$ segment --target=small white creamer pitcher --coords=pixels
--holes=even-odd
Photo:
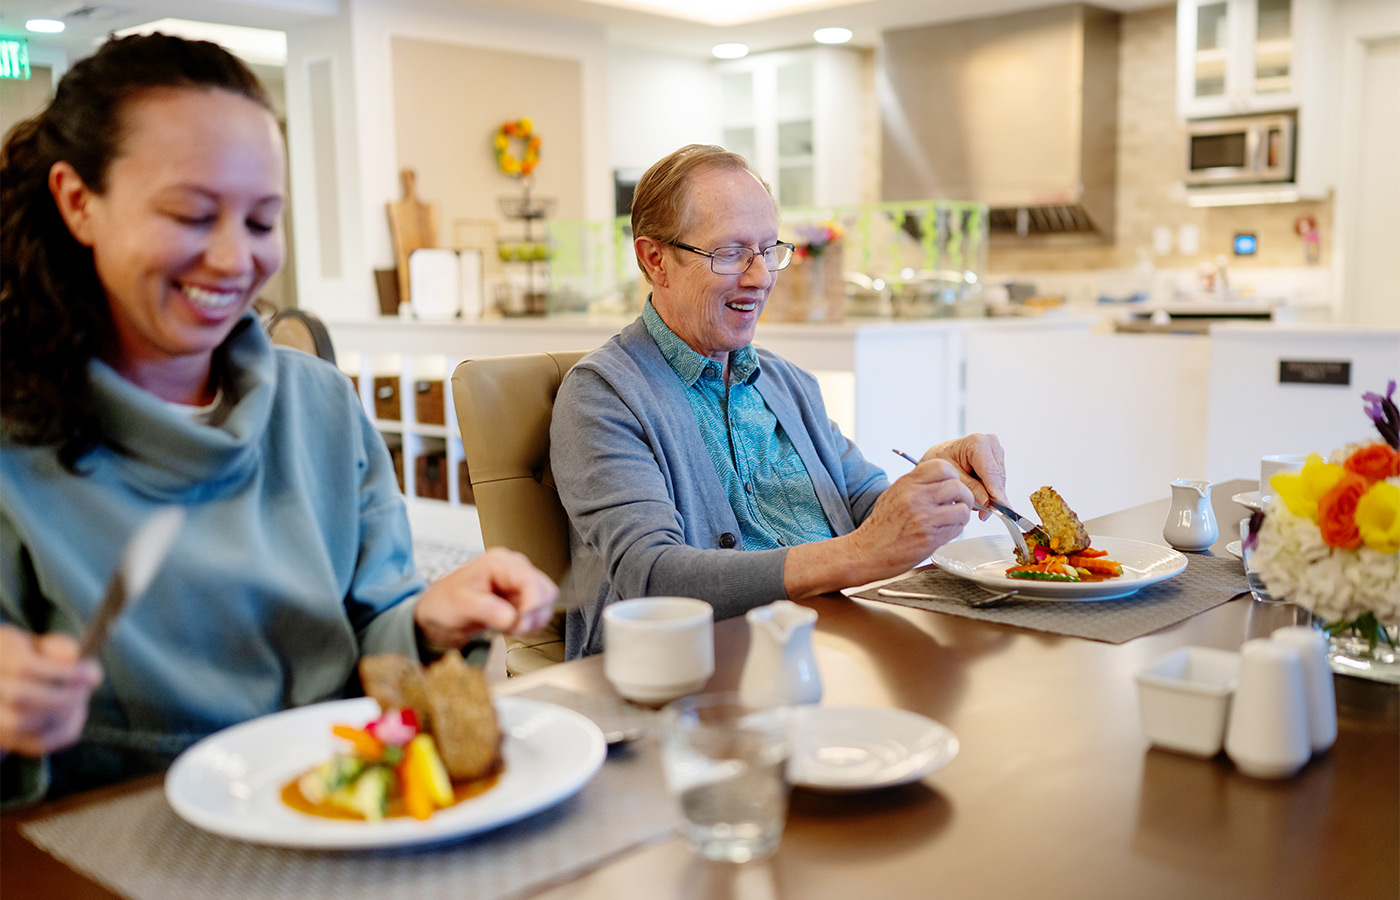
[[[1220,535],[1210,498],[1211,482],[1203,480],[1177,479],[1171,482],[1172,504],[1163,531],[1163,537],[1172,546],[1180,550],[1191,551],[1203,550],[1211,546]]]
[[[738,691],[745,704],[758,707],[815,703],[821,699],[822,687],[813,649],[813,631],[817,616],[816,611],[787,600],[748,610],[746,616],[749,626],[749,648]]]

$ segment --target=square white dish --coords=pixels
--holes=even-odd
[[[1158,747],[1208,759],[1221,750],[1231,701],[1237,684],[1240,666],[1240,653],[1212,648],[1190,646],[1177,649],[1159,658],[1137,674],[1143,728],[1150,741]]]

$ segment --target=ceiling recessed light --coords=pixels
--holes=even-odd
[[[744,57],[748,54],[749,49],[747,45],[740,43],[722,43],[712,47],[712,55],[717,58],[722,59],[736,59]]]
[[[31,19],[26,22],[26,29],[32,32],[41,33],[59,33],[65,30],[65,25],[62,21],[51,19]]]
[[[850,29],[842,27],[825,27],[815,30],[812,37],[818,42],[824,44],[840,44],[849,42],[854,35]]]

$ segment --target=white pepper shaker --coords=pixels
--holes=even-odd
[[[1333,675],[1327,659],[1327,642],[1323,634],[1311,626],[1299,625],[1281,628],[1273,632],[1271,638],[1294,647],[1298,650],[1303,666],[1310,739],[1313,753],[1323,753],[1332,746],[1337,736],[1337,718]]]
[[[1293,776],[1312,756],[1302,662],[1298,649],[1282,641],[1261,638],[1245,642],[1241,647],[1241,667],[1237,689],[1231,707],[1225,742],[1226,752],[1241,772],[1256,778],[1279,779]]]

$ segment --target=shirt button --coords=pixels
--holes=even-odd
[[[778,543],[782,546],[786,546],[786,542],[783,538],[778,538]]]
[[[753,493],[753,487],[751,483],[746,483],[744,486],[745,491],[750,494]]]
[[[726,532],[719,535],[718,542],[721,548],[730,549],[734,547],[736,543],[736,537],[731,533]]]

